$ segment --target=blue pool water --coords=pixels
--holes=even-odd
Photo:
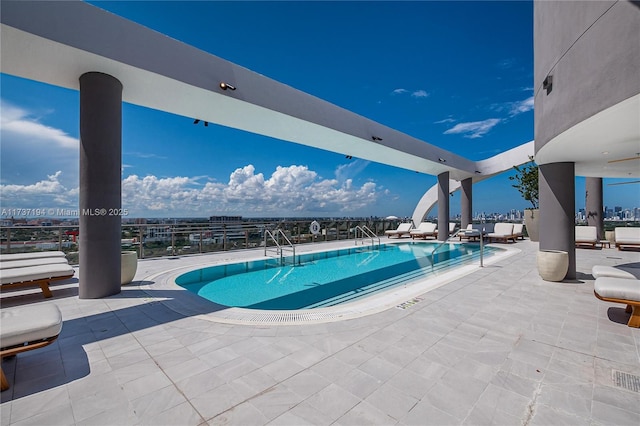
[[[271,310],[288,310],[324,307],[352,301],[429,275],[479,256],[479,245],[444,244],[433,257],[432,252],[438,243],[420,242],[409,242],[400,244],[387,244],[375,249],[361,247],[300,255],[296,257],[295,265],[278,266],[275,259],[269,259],[208,267],[182,274],[176,279],[176,283],[186,289],[216,303],[227,306]],[[490,255],[498,249],[485,247],[485,257]]]

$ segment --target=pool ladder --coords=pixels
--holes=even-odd
[[[275,247],[276,255],[279,256],[281,266],[284,266],[285,263],[284,250],[291,250],[292,254],[292,264],[295,265],[296,256],[295,253],[295,247],[293,244],[281,229],[279,228],[272,232],[269,230],[265,230],[264,238],[265,256],[267,256],[268,250],[273,250],[274,248],[267,245],[269,239],[275,243]],[[282,238],[282,243],[281,245],[279,239],[280,235]]]
[[[363,245],[365,240],[371,240],[371,247],[373,248],[375,244],[375,240],[377,240],[378,246],[380,249],[380,238],[371,230],[365,225],[361,226],[357,225],[354,230],[355,238],[355,245],[358,245],[358,241],[361,241]]]

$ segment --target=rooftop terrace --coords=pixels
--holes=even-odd
[[[420,301],[359,318],[319,324],[250,326],[215,322],[205,314],[183,315],[193,296],[176,287],[154,286],[166,271],[189,265],[255,257],[258,251],[242,251],[139,261],[136,280],[118,295],[102,299],[79,299],[77,280],[51,286],[55,297],[45,300],[38,289],[2,293],[2,307],[55,303],[61,309],[65,323],[59,340],[44,349],[26,352],[2,362],[12,388],[2,394],[0,423],[4,425],[43,424],[151,424],[155,425],[254,424],[385,424],[542,424],[640,424],[640,393],[614,384],[616,372],[640,376],[640,330],[627,327],[624,306],[603,302],[593,297],[592,265],[623,265],[640,278],[639,252],[577,249],[577,282],[547,283],[539,277],[534,260],[539,245],[528,240],[509,245],[520,250],[514,255],[420,296]],[[299,251],[354,244],[344,241],[300,246]]]

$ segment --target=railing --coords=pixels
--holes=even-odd
[[[280,265],[284,266],[285,263],[284,258],[284,249],[291,250],[292,254],[292,264],[295,265],[295,247],[287,237],[282,230],[278,228],[273,233],[269,230],[265,230],[264,245],[264,253],[266,257],[269,250],[273,249],[268,246],[269,239],[275,243],[277,256],[279,256],[280,260]],[[279,239],[280,235],[287,244],[287,246],[280,244]]]
[[[449,242],[450,239],[457,236],[462,232],[466,233],[468,230],[461,229],[448,236],[441,243],[437,245],[431,253],[431,266],[433,270],[434,266],[435,256],[436,251]],[[483,243],[484,237],[483,232],[478,230],[478,232],[480,243],[480,267],[483,267]]]
[[[380,242],[380,238],[371,230],[365,225],[357,225],[354,229],[354,233],[355,245],[357,245],[358,241],[362,241],[363,246],[364,244],[364,239],[371,239],[371,245],[373,248],[376,238],[378,242],[378,247],[379,249],[381,244]],[[358,230],[361,233],[358,236]]]

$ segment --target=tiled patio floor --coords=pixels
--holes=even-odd
[[[2,393],[1,425],[126,425],[131,424],[174,425],[226,424],[321,425],[441,425],[445,424],[510,425],[589,424],[640,425],[640,393],[614,386],[613,370],[640,376],[640,330],[627,327],[624,306],[601,302],[593,296],[593,264],[624,265],[640,278],[640,253],[612,250],[577,250],[578,280],[572,283],[550,283],[539,279],[535,266],[536,243],[525,241],[512,245],[522,252],[423,295],[421,301],[404,309],[394,308],[361,318],[321,324],[248,326],[217,323],[200,316],[184,316],[171,309],[184,296],[181,290],[155,292],[148,278],[178,266],[256,255],[246,252],[140,261],[137,276],[149,290],[130,284],[117,296],[96,300],[79,300],[76,283],[52,286],[54,299],[44,300],[38,290],[2,293],[2,306],[55,303],[63,312],[64,330],[55,344],[2,362],[12,388]]]

